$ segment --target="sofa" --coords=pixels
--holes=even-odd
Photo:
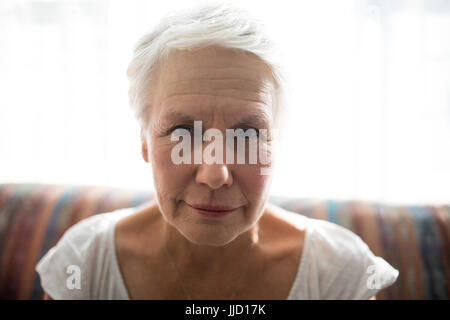
[[[271,196],[269,201],[286,209],[309,217],[331,221],[351,230],[360,236],[375,254],[382,257],[400,272],[395,284],[377,293],[377,299],[448,299],[450,295],[450,205],[409,205],[376,203],[367,201],[277,197]],[[37,262],[58,240],[71,225],[92,215],[121,208],[138,206],[154,198],[154,194],[150,191],[125,189],[102,186],[27,184],[0,184],[0,299],[41,299],[43,294],[39,277],[34,268]]]

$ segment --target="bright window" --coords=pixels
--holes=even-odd
[[[282,50],[284,64],[289,80],[289,116],[272,189],[273,195],[342,199],[361,199],[390,202],[429,203],[450,203],[450,1],[399,1],[327,0],[263,2],[254,0],[236,2],[263,20]],[[0,182],[26,182],[105,185],[144,189],[153,189],[151,169],[141,158],[138,127],[128,107],[126,69],[134,42],[166,12],[186,5],[185,1],[160,1],[2,0],[0,8]]]

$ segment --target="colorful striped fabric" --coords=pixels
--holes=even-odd
[[[351,230],[360,236],[377,256],[381,256],[400,272],[398,281],[378,294],[377,299],[448,299],[450,295],[450,205],[428,206],[387,205],[362,201],[341,201],[316,199],[271,197],[270,201],[288,210],[296,212],[312,218],[328,220]],[[26,184],[0,184],[0,299],[40,299],[42,295],[39,278],[34,269],[36,263],[58,240],[71,225],[94,214],[111,211],[121,208],[137,206],[154,198],[153,192],[93,186],[77,186]]]

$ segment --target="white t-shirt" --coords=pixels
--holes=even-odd
[[[367,299],[373,296],[380,290],[396,282],[399,272],[383,259],[374,255],[358,235],[347,229],[331,222],[311,218],[284,210],[287,219],[296,224],[305,226],[306,230],[303,250],[296,276],[287,298],[289,300],[318,299]],[[114,243],[114,232],[117,221],[126,216],[135,212],[135,208],[126,208],[110,212],[94,215],[75,224],[66,231],[57,244],[48,251],[37,264],[35,269],[39,274],[43,289],[54,299],[130,299],[118,266]]]

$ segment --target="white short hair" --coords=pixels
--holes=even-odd
[[[159,22],[155,28],[139,39],[135,46],[132,59],[128,66],[127,73],[129,84],[129,103],[141,128],[147,127],[147,118],[150,98],[149,85],[152,78],[152,73],[160,62],[167,58],[171,49],[186,50],[191,50],[213,45],[234,49],[238,49],[252,53],[264,62],[271,70],[276,90],[273,109],[276,124],[281,112],[282,90],[284,78],[281,71],[281,67],[277,60],[277,51],[275,45],[269,38],[264,29],[263,24],[243,10],[229,3],[217,3],[215,4],[203,4],[188,10],[175,11],[167,15]]]

